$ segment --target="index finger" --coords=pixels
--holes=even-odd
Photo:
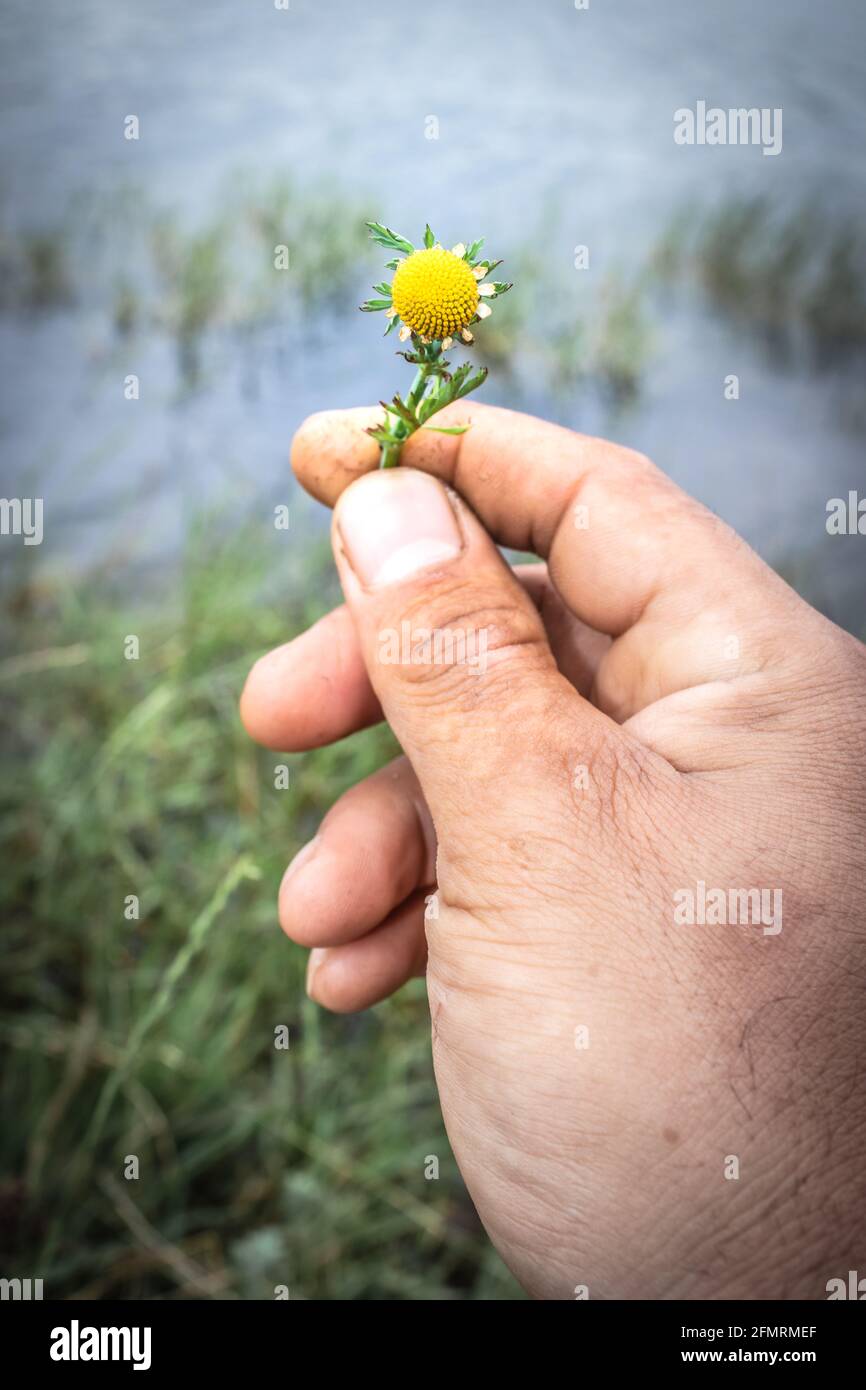
[[[460,492],[499,544],[546,557],[553,582],[573,613],[593,628],[617,637],[643,617],[680,625],[703,611],[740,598],[746,577],[759,577],[766,584],[771,572],[731,530],[681,490],[648,460],[633,450],[502,408],[459,402],[437,415],[437,422],[469,424],[468,431],[455,437],[421,429],[405,443],[401,462],[439,477]],[[364,408],[315,414],[303,423],[292,446],[292,465],[301,483],[317,498],[332,507],[343,490],[362,473],[378,467],[378,447],[365,430],[381,421],[381,409]]]

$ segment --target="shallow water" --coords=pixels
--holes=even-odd
[[[866,11],[847,0],[730,0],[722,7],[672,0],[653,6],[634,0],[577,11],[569,1],[424,5],[294,0],[286,13],[268,3],[84,0],[74,5],[7,0],[0,23],[7,73],[0,99],[5,218],[21,225],[51,225],[80,191],[107,193],[131,183],[194,218],[237,176],[286,169],[303,179],[325,172],[369,201],[369,213],[417,238],[428,218],[446,244],[485,232],[498,255],[518,248],[554,197],[558,212],[537,252],[565,281],[577,242],[591,247],[592,274],[641,262],[666,219],[684,198],[717,203],[751,190],[766,193],[781,208],[803,196],[861,218],[866,200]],[[298,496],[285,460],[296,423],[313,408],[375,399],[403,382],[402,369],[365,317],[325,321],[310,342],[281,327],[250,340],[225,334],[210,345],[200,389],[179,398],[172,343],[151,333],[119,347],[104,316],[83,303],[60,312],[0,318],[1,432],[4,494],[45,497],[46,541],[26,554],[27,564],[56,571],[110,554],[119,567],[173,556],[190,512],[225,495],[253,501],[267,526],[275,502],[291,501],[297,536],[320,524],[318,509]],[[863,433],[844,421],[835,375],[785,367],[766,355],[748,331],[725,325],[695,299],[682,296],[660,308],[654,355],[637,405],[614,419],[598,400],[556,398],[529,375],[515,383],[495,372],[483,396],[548,414],[582,429],[607,431],[643,450],[733,524],[773,562],[790,568],[815,599],[842,622],[862,624],[866,538],[826,535],[826,499],[866,488]],[[710,105],[782,107],[785,144],[775,159],[752,147],[679,147],[672,139],[673,112],[702,98]],[[133,370],[143,383],[139,402],[123,400],[122,377]],[[121,124],[129,112],[141,118],[141,140],[124,141]],[[741,399],[726,402],[721,382],[732,371],[740,376]],[[439,120],[439,139],[424,138],[429,115]]]

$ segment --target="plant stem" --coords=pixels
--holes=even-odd
[[[382,468],[395,467],[399,462],[399,457],[402,446],[403,440],[397,439],[381,445],[380,466]]]
[[[414,415],[425,393],[432,366],[441,355],[441,345],[437,344],[425,349],[422,345],[419,350],[424,360],[418,367],[412,386],[405,400],[407,406]],[[400,452],[405,441],[414,432],[405,421],[398,419],[394,425],[393,438],[381,446],[380,467],[384,468],[396,466],[399,462]]]
[[[407,405],[414,411],[420,402],[424,394],[429,373],[429,367],[426,363],[419,366],[414,380],[406,401]]]

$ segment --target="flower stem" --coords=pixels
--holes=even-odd
[[[425,391],[430,369],[426,363],[419,366],[411,388],[407,398],[407,404],[414,412],[423,397]]]
[[[405,404],[414,416],[424,396],[431,371],[442,352],[441,344],[436,344],[427,349],[423,347],[419,349],[423,359],[418,368],[411,388],[405,400]],[[393,437],[381,445],[380,467],[385,468],[398,465],[402,446],[414,431],[405,420],[397,418],[394,424]]]
[[[380,464],[380,468],[386,468],[393,467],[399,464],[399,457],[403,441],[398,439],[381,445]]]

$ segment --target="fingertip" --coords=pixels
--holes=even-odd
[[[267,653],[255,662],[248,674],[239,699],[239,714],[245,730],[254,741],[267,748],[282,751],[298,751],[292,747],[291,722],[287,717],[285,676],[286,666],[285,655],[292,644],[288,643]]]
[[[245,731],[256,742],[268,747],[275,746],[271,744],[270,737],[274,728],[274,714],[270,689],[268,659],[273,653],[268,653],[256,661],[248,673],[239,698],[239,715]]]
[[[316,948],[311,952],[307,967],[306,990],[312,1000],[332,1012],[342,1014],[358,1012],[380,1002],[398,990],[411,978],[424,973],[426,966],[426,945],[423,914],[423,900],[417,895],[392,914],[379,928],[357,941],[334,948]]]
[[[374,406],[316,412],[305,419],[294,436],[291,448],[291,466],[300,484],[318,500],[331,506],[344,487],[356,477],[377,468],[379,447],[366,431],[371,426],[381,422],[382,411]]]
[[[310,952],[306,975],[306,992],[310,999],[332,1013],[347,1014],[363,1010],[367,1005],[362,993],[358,990],[356,982],[347,973],[338,953],[333,953],[327,948],[315,948]]]
[[[278,918],[281,929],[297,944],[308,947],[339,943],[351,932],[350,904],[337,881],[342,867],[340,857],[332,855],[323,843],[321,831],[296,854],[284,873],[278,892]],[[313,873],[306,873],[314,858],[317,862]]]
[[[278,914],[281,927],[295,943],[308,947],[336,947],[359,939],[380,926],[424,883],[431,881],[434,872],[435,838],[425,807],[419,806],[420,788],[406,759],[396,759],[342,795],[327,814],[316,837],[295,856],[283,877],[278,894]]]
[[[309,954],[306,971],[305,982],[305,988],[308,995],[314,1002],[318,1002],[314,990],[315,977],[327,957],[327,948],[313,948]]]
[[[268,748],[289,752],[301,752],[332,742],[380,720],[382,711],[369,683],[349,613],[343,606],[330,612],[297,637],[265,654],[252,666],[240,697],[240,716],[245,729],[254,740]]]

